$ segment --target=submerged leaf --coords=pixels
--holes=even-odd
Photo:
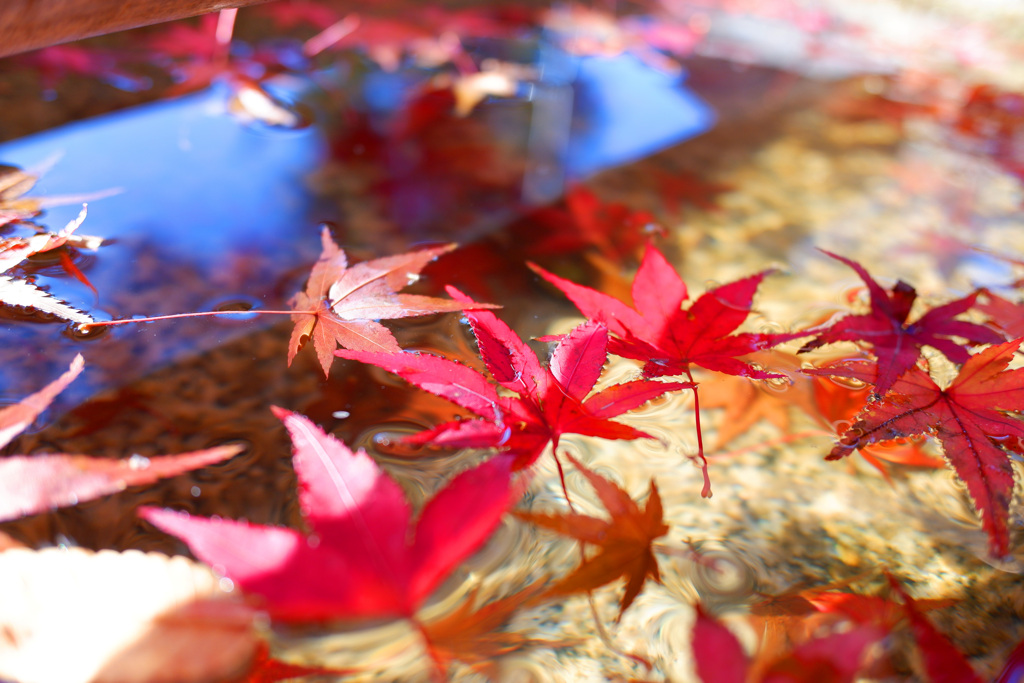
[[[54,455],[10,456],[0,460],[0,522],[82,502],[120,491],[129,486],[144,485],[189,471],[221,462],[238,454],[243,448],[237,445],[229,445],[200,451],[149,458],[139,456],[123,459],[93,458],[81,455]]]
[[[500,630],[517,612],[533,606],[540,601],[543,580],[539,580],[517,593],[494,600],[482,606],[476,607],[476,600],[479,590],[475,591],[458,607],[442,617],[421,624],[433,659],[443,665],[455,659],[464,662],[483,672],[493,673],[494,659],[530,646],[553,646],[567,645],[566,641],[553,641],[528,637],[522,633]]]
[[[0,410],[0,448],[4,447],[18,434],[28,427],[40,413],[46,410],[55,397],[67,387],[81,372],[84,367],[84,358],[78,353],[71,363],[68,371],[39,391],[23,399],[16,404]]]
[[[521,519],[600,548],[597,554],[584,560],[577,569],[549,589],[547,595],[565,595],[593,590],[621,577],[628,581],[620,603],[619,619],[637,597],[648,578],[660,583],[661,579],[657,561],[652,546],[654,540],[668,533],[669,529],[663,518],[663,508],[657,487],[652,478],[649,498],[643,509],[618,485],[586,467],[570,455],[569,460],[590,482],[611,518],[608,521],[576,513],[557,515],[529,513],[516,513]]]

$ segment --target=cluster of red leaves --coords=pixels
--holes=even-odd
[[[459,448],[495,448],[513,455],[516,469],[530,466],[550,443],[556,452],[560,435],[571,433],[614,439],[636,439],[650,436],[641,430],[610,420],[668,392],[691,387],[689,383],[636,380],[612,386],[590,395],[608,358],[608,330],[602,323],[587,323],[576,328],[555,346],[549,366],[542,365],[536,355],[509,327],[490,312],[467,310],[466,315],[476,336],[483,362],[497,387],[482,374],[455,361],[430,355],[337,351],[337,356],[369,363],[395,373],[415,385],[451,401],[480,417],[476,419],[451,421],[409,438],[409,442]],[[468,308],[476,303],[452,287],[448,292]],[[499,393],[498,387],[515,394]]]
[[[801,353],[840,341],[860,342],[876,359],[858,366],[846,365],[819,369],[818,374],[848,377],[874,385],[875,399],[864,406],[828,457],[835,460],[864,447],[925,434],[938,438],[947,459],[965,484],[981,515],[993,555],[1004,556],[1009,550],[1008,512],[1014,484],[1008,451],[1024,453],[1024,428],[1013,414],[1024,410],[1019,392],[1024,391],[1024,380],[1017,371],[1005,369],[1020,341],[1003,343],[1004,337],[992,328],[957,318],[977,305],[978,292],[932,308],[910,320],[917,293],[912,286],[900,280],[887,292],[860,264],[829,252],[825,253],[852,268],[867,286],[870,308],[866,314],[849,314],[822,328],[787,334],[734,333],[749,315],[752,298],[765,273],[714,288],[683,309],[688,294],[684,283],[660,253],[650,246],[633,281],[634,308],[606,294],[576,284],[534,266],[536,272],[567,295],[588,319],[607,325],[612,335],[608,351],[643,362],[645,376],[684,375],[692,382],[691,364],[724,373],[758,379],[785,378],[737,358],[801,336],[815,336],[800,349]],[[939,387],[924,368],[923,348],[934,348],[962,368],[957,378],[945,388]],[[694,384],[699,457],[705,468],[704,496],[710,493],[700,429],[699,390]],[[993,345],[974,356],[956,340]],[[914,464],[932,464],[918,452],[902,454]]]
[[[293,298],[295,327],[289,349],[290,362],[306,339],[312,339],[325,372],[333,355],[378,365],[478,415],[477,419],[448,422],[408,439],[418,443],[497,450],[489,461],[454,478],[420,513],[415,524],[401,491],[364,452],[354,453],[301,416],[278,409],[295,445],[293,461],[300,483],[300,503],[311,535],[293,530],[190,517],[169,511],[144,509],[143,517],[160,528],[184,538],[198,557],[220,569],[246,592],[261,598],[261,605],[276,621],[297,622],[389,617],[418,620],[417,611],[443,579],[490,535],[521,489],[512,483],[511,472],[528,467],[551,445],[556,458],[560,435],[571,433],[614,439],[646,438],[648,434],[612,419],[667,393],[692,387],[692,383],[639,379],[595,390],[608,357],[609,333],[604,323],[586,322],[558,342],[546,366],[510,328],[482,305],[449,286],[452,301],[397,293],[430,261],[451,246],[372,260],[351,266],[325,229],[321,259],[313,266],[306,290]],[[647,578],[660,579],[652,543],[668,531],[655,485],[643,509],[620,488],[573,459],[573,464],[593,485],[611,520],[577,515],[521,515],[524,519],[600,548],[577,569],[545,589],[538,585],[469,613],[468,605],[460,609],[466,623],[453,623],[447,618],[418,624],[428,649],[440,669],[452,658],[479,663],[470,643],[495,652],[519,647],[525,641],[493,634],[516,606],[592,590],[625,576],[628,580],[619,615],[633,602]],[[462,309],[474,332],[488,376],[453,360],[403,351],[376,319]]]
[[[288,312],[295,324],[288,352],[288,363],[310,339],[325,374],[335,355],[384,368],[472,413],[476,417],[441,424],[408,439],[417,444],[495,450],[489,460],[452,478],[416,516],[398,486],[362,451],[354,452],[300,415],[276,408],[292,438],[302,512],[310,533],[144,508],[142,517],[187,541],[196,556],[221,569],[278,621],[294,623],[391,618],[413,619],[440,670],[454,658],[484,668],[488,660],[533,641],[498,631],[516,610],[625,579],[618,617],[635,601],[648,579],[661,580],[654,542],[669,532],[655,481],[643,507],[616,484],[568,457],[594,489],[608,516],[517,512],[520,519],[592,546],[574,571],[481,606],[469,600],[446,617],[422,620],[418,611],[447,577],[486,541],[521,492],[526,470],[551,446],[556,462],[563,433],[629,440],[649,435],[613,419],[671,391],[693,390],[704,496],[711,495],[700,425],[700,390],[691,370],[697,366],[743,382],[785,377],[753,363],[750,355],[800,337],[813,336],[800,353],[845,340],[858,343],[874,356],[873,361],[825,366],[811,374],[850,378],[875,386],[869,400],[836,397],[835,385],[814,378],[800,405],[830,422],[855,416],[828,459],[917,435],[934,435],[979,508],[995,556],[1009,552],[1008,511],[1014,485],[1008,452],[1024,453],[1024,428],[1014,414],[1024,410],[1024,370],[1006,369],[1020,343],[958,316],[978,308],[1010,335],[1019,337],[1021,305],[977,292],[911,317],[918,293],[902,280],[887,291],[857,262],[828,253],[854,270],[867,286],[870,309],[813,330],[783,334],[740,332],[767,271],[713,288],[691,301],[685,283],[663,255],[648,243],[630,291],[632,304],[531,266],[575,303],[587,321],[559,339],[547,364],[485,305],[449,287],[450,299],[398,293],[451,245],[350,264],[325,230],[322,254]],[[467,119],[455,85],[423,87],[385,129],[356,113],[334,147],[337,160],[377,163],[385,178],[371,188],[389,207],[413,207],[393,220],[424,230],[482,194],[504,196],[511,175],[481,176],[496,150],[476,122]],[[751,664],[731,633],[699,609],[693,638],[698,672],[705,681],[851,681],[868,666],[863,654],[907,620],[933,680],[979,680],[961,656],[921,613],[920,605],[893,582],[898,601],[822,590],[793,597],[770,617],[815,617],[814,626],[852,626],[809,638]],[[410,58],[419,65],[451,64],[470,73],[477,69],[463,49],[462,39],[507,35],[523,24],[524,15],[425,8],[402,18],[341,17],[313,2],[271,4],[264,10],[283,23],[306,23],[325,32],[307,57],[329,47],[360,50],[386,70]],[[146,462],[96,461],[79,456],[10,456],[0,462],[0,518],[16,517],[144,483],[232,456],[234,451],[224,448]],[[634,259],[655,225],[650,216],[576,188],[567,195],[565,209],[544,209],[530,218],[545,235],[528,243],[534,257],[587,250],[616,265]],[[149,48],[179,71],[182,89],[195,89],[225,75],[243,85],[281,68],[274,58],[232,59],[229,15],[223,14],[152,37]],[[477,339],[485,374],[447,358],[404,352],[380,320],[463,310]],[[685,54],[700,36],[690,26],[628,24],[598,11],[582,10],[569,23],[597,26],[600,40],[574,30],[564,44],[578,54],[613,54],[651,44]],[[994,156],[1011,164],[1005,144],[1019,131],[1018,99],[979,89],[964,108],[959,130],[994,145]],[[0,415],[0,446],[23,429],[82,368],[78,361],[64,377]],[[713,195],[729,189],[683,175],[659,177],[665,206],[674,214],[682,201],[713,210]],[[0,245],[2,273],[29,255],[65,245],[76,225],[58,233]],[[64,50],[36,56],[52,59],[52,69],[116,75],[110,60]],[[645,377],[595,391],[610,352],[642,363]],[[248,676],[250,682],[333,671],[274,664],[263,649]],[[0,225],[35,214],[39,206],[17,201],[24,185],[0,186]],[[933,347],[960,369],[944,387],[931,376],[922,350]],[[761,415],[788,430],[786,411],[765,408]],[[925,464],[918,449],[896,461]],[[960,340],[989,347],[973,356]],[[545,20],[554,27],[565,17],[552,11]],[[436,25],[445,27],[449,37],[435,40]]]
[[[420,512],[415,523],[402,491],[364,451],[353,452],[302,416],[274,408],[292,436],[301,510],[311,533],[220,519],[198,518],[168,510],[145,508],[139,514],[161,529],[185,539],[197,557],[218,568],[246,592],[259,598],[261,607],[276,621],[299,623],[388,617],[414,620],[440,672],[455,658],[479,666],[490,658],[534,643],[552,645],[557,643],[497,632],[514,612],[562,596],[591,591],[623,577],[629,579],[620,606],[620,617],[640,592],[647,578],[661,581],[652,543],[668,532],[655,483],[643,509],[624,490],[569,456],[574,466],[590,481],[611,518],[607,520],[571,513],[561,515],[518,513],[519,518],[598,547],[600,552],[584,560],[576,570],[545,589],[540,582],[474,610],[472,597],[454,612],[431,620],[416,612],[453,569],[485,542],[524,488],[511,479],[513,458],[502,453],[454,477]]]
[[[864,447],[921,434],[934,435],[941,443],[946,458],[966,486],[981,517],[994,556],[1004,556],[1009,550],[1008,512],[1014,484],[1009,452],[1024,453],[1024,425],[1011,414],[1024,410],[1024,378],[1018,370],[1005,370],[1021,341],[1004,342],[1004,337],[992,328],[955,318],[976,306],[979,292],[930,309],[911,322],[907,321],[917,294],[913,287],[901,281],[887,292],[858,263],[830,254],[855,270],[869,290],[870,312],[860,315],[849,315],[816,332],[816,338],[802,347],[801,353],[835,341],[858,341],[868,346],[876,361],[831,365],[809,372],[849,378],[873,385],[877,399],[867,403],[827,457],[836,460]],[[958,375],[943,388],[929,373],[921,351],[926,345],[939,351],[960,368]],[[973,355],[954,339],[993,345]]]

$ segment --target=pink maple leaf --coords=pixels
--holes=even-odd
[[[220,568],[245,591],[261,596],[272,618],[289,622],[322,621],[333,619],[379,617],[411,617],[453,569],[488,539],[512,501],[509,457],[497,457],[457,476],[426,505],[414,524],[411,510],[399,486],[362,450],[355,452],[302,416],[276,407],[273,412],[285,423],[294,444],[293,463],[300,483],[299,498],[304,519],[313,533],[307,534],[288,528],[253,525],[241,521],[201,518],[169,510],[143,508],[139,513],[155,526],[185,540],[198,558]]]

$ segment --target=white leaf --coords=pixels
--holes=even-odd
[[[235,598],[209,569],[185,558],[135,551],[118,552],[52,548],[39,551],[17,548],[0,552],[0,678],[26,683],[201,683],[230,679],[245,672],[256,647],[253,625],[253,611]]]
[[[27,281],[0,276],[0,303],[12,306],[34,309],[70,321],[78,323],[87,323],[94,322],[93,318],[87,314],[61,301]]]

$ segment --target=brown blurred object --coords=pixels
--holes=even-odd
[[[265,0],[1,0],[0,5],[0,57],[79,39],[166,21],[184,18],[218,10],[258,4]]]

